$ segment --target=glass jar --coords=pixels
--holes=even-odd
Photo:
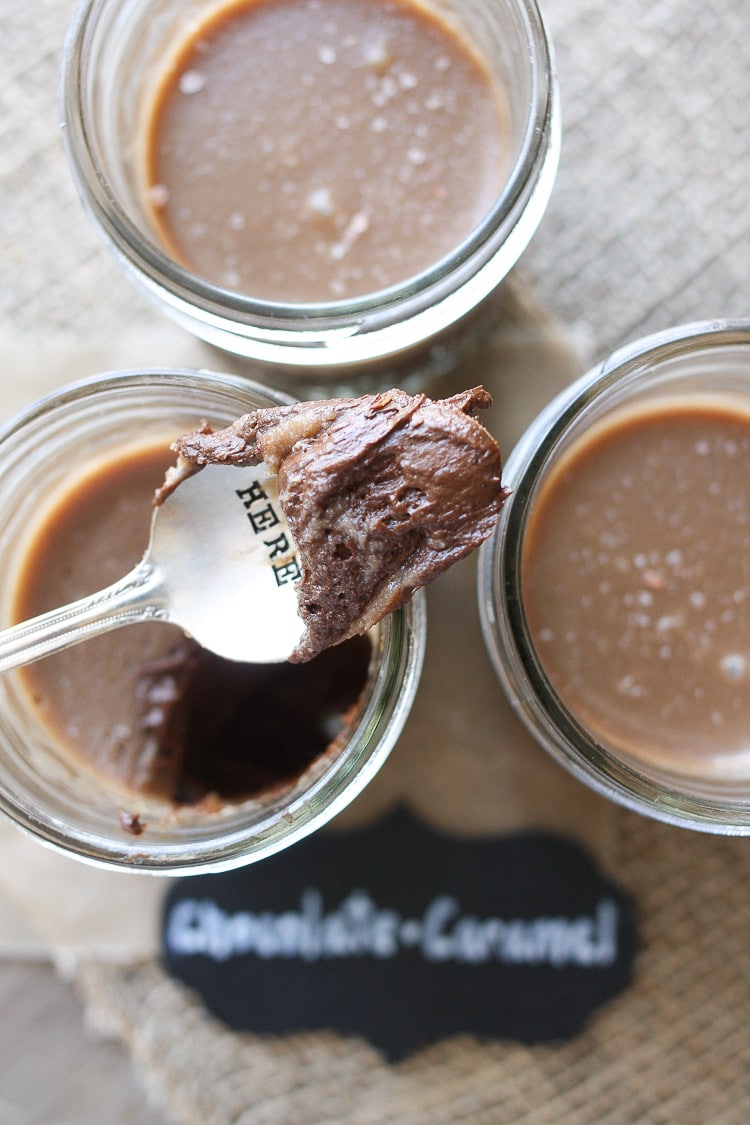
[[[390,287],[349,300],[284,304],[221,288],[199,277],[168,256],[155,240],[139,189],[141,151],[138,140],[144,100],[172,45],[211,7],[203,0],[86,0],[79,7],[68,35],[64,61],[62,95],[63,136],[72,174],[89,215],[134,282],[167,314],[190,332],[225,351],[275,368],[274,381],[340,381],[365,380],[368,386],[382,386],[415,371],[430,375],[448,368],[491,313],[489,297],[516,262],[538,226],[552,189],[560,147],[558,96],[550,43],[535,0],[423,0],[426,7],[454,26],[476,48],[500,88],[507,92],[510,152],[508,177],[488,214],[458,246],[422,272]]]
[[[544,488],[571,447],[586,435],[607,433],[601,424],[616,411],[633,411],[638,421],[659,402],[666,411],[671,405],[720,404],[744,422],[750,420],[750,321],[718,321],[683,326],[657,334],[618,351],[555,398],[534,420],[507,459],[504,478],[513,495],[505,505],[493,537],[481,548],[478,587],[483,633],[492,664],[516,712],[541,745],[570,772],[602,794],[631,809],[672,824],[715,833],[750,835],[750,775],[746,750],[723,744],[717,727],[715,758],[680,760],[683,745],[689,754],[688,738],[679,735],[680,746],[665,755],[651,752],[674,734],[660,711],[648,732],[649,744],[629,742],[611,721],[607,730],[570,692],[556,690],[545,667],[543,634],[531,628],[525,582],[530,525]],[[636,608],[659,604],[649,591],[666,588],[656,570],[649,570]],[[644,508],[654,505],[660,481],[653,479],[653,496],[644,488],[640,494]],[[659,629],[677,624],[652,612],[651,621]],[[646,685],[656,681],[657,668],[642,673]],[[632,559],[634,566],[645,566],[646,548]],[[671,659],[669,646],[660,648],[654,659]],[[687,606],[699,606],[702,595],[693,593]],[[701,457],[695,454],[696,482],[701,472]],[[622,643],[619,633],[608,638],[613,647]],[[748,640],[741,636],[736,642],[741,653]],[[566,485],[556,476],[558,498]],[[645,614],[635,625],[650,626]],[[570,592],[571,604],[578,606],[577,593]],[[703,714],[713,716],[707,701]],[[743,670],[741,657],[733,673]]]
[[[67,756],[33,710],[17,671],[0,678],[0,810],[33,836],[67,854],[103,866],[151,873],[184,874],[227,869],[263,858],[295,842],[327,822],[357,795],[383,764],[399,736],[417,690],[425,641],[425,607],[420,593],[406,606],[381,622],[371,633],[373,651],[367,679],[344,739],[338,739],[293,782],[261,796],[223,804],[214,810],[152,799],[145,804],[146,830],[137,836],[124,831],[119,819],[123,792]],[[117,372],[98,376],[63,389],[36,403],[0,431],[0,492],[1,530],[0,614],[3,626],[10,624],[9,613],[28,543],[27,533],[38,521],[39,507],[80,472],[121,449],[193,430],[203,418],[221,426],[252,409],[290,401],[284,396],[235,376],[186,370],[166,369]]]

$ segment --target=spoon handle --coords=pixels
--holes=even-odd
[[[105,589],[62,607],[0,631],[0,673],[19,667],[90,638],[122,626],[148,620],[167,620],[166,600],[161,592],[161,577],[157,568],[145,558],[126,576]]]

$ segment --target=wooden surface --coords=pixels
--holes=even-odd
[[[119,1045],[96,1036],[85,1026],[81,1007],[73,989],[58,977],[48,963],[0,962],[0,1125],[166,1125],[166,1119],[151,1107],[146,1094],[134,1076],[129,1058]]]

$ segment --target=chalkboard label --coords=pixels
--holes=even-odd
[[[320,832],[284,852],[238,871],[181,879],[172,886],[164,906],[163,951],[168,971],[198,991],[208,1009],[233,1028],[277,1035],[304,1030],[325,1029],[362,1036],[393,1061],[442,1037],[460,1033],[532,1044],[570,1038],[578,1033],[595,1010],[626,988],[630,980],[636,944],[634,914],[629,897],[601,873],[581,846],[558,836],[539,832],[471,838],[439,833],[398,809],[371,828],[347,833]]]

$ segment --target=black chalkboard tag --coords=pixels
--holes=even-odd
[[[398,809],[370,828],[351,832],[320,832],[284,852],[237,871],[177,880],[166,898],[163,925],[163,954],[168,971],[199,992],[208,1010],[235,1029],[274,1034],[324,1029],[362,1036],[393,1061],[435,1040],[460,1033],[532,1044],[567,1039],[579,1032],[594,1011],[625,989],[631,978],[636,943],[633,907],[625,893],[602,874],[582,847],[556,835],[538,832],[468,839],[438,832]]]

